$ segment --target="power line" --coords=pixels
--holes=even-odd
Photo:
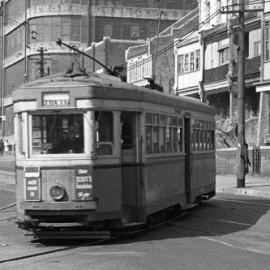
[[[197,26],[197,24],[188,34],[184,36],[184,39],[181,38],[176,40],[166,47],[163,48],[157,52],[157,56],[159,56],[165,53],[172,48],[177,44],[182,42],[198,30],[203,26],[209,23],[211,19],[212,19],[220,13],[220,11],[221,10],[217,9],[210,15],[201,23]],[[152,57],[153,56],[148,56],[148,57],[138,63],[132,65],[126,70],[129,71],[138,67],[145,64],[145,63],[150,61]]]
[[[168,46],[164,48],[157,52],[157,56],[159,56],[166,52],[172,48],[179,42],[179,43],[182,42],[199,29],[206,24],[216,16],[220,13],[220,9],[216,9],[209,17],[193,29],[186,35],[184,39],[180,39],[175,41]],[[150,56],[148,57],[142,61],[141,61],[138,63],[132,65],[126,70],[129,71],[138,67],[145,64],[147,62],[151,60],[152,56]],[[263,1],[259,0],[255,0],[251,2],[248,3],[264,3],[269,2],[270,4],[270,0]],[[236,7],[241,5],[237,4],[233,4],[224,6],[222,7]]]

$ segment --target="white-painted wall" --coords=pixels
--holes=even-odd
[[[178,73],[178,62],[177,60],[179,55],[185,54],[196,51],[196,50],[200,50],[200,63],[202,63],[202,52],[200,44],[198,40],[197,42],[176,48],[175,53],[175,61],[176,65],[175,70],[175,76],[176,76],[175,80],[176,84],[175,88],[179,90],[188,88],[197,87],[199,82],[202,78],[202,70],[200,66],[199,70],[191,71],[179,74]]]
[[[264,80],[270,80],[270,71],[269,73],[270,69],[270,62],[265,62],[264,67]]]
[[[127,60],[127,81],[128,83],[132,83],[140,86],[145,84],[147,82],[144,78],[150,78],[152,75],[152,57],[147,54],[142,54]]]

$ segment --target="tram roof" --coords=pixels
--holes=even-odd
[[[203,103],[199,100],[194,98],[183,96],[177,96],[130,84],[118,80],[118,78],[102,74],[90,73],[92,74],[63,74],[58,74],[42,78],[28,83],[21,86],[13,92],[13,102],[15,103],[19,101],[36,100],[41,97],[41,93],[47,92],[52,93],[58,93],[70,91],[72,96],[78,99],[107,99],[148,102],[161,105],[180,107],[184,109],[194,110],[214,114],[216,109],[208,105]]]

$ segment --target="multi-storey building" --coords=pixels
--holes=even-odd
[[[217,151],[217,172],[226,173],[234,173],[236,169],[238,116],[238,34],[239,30],[238,21],[239,2],[223,0],[206,0],[199,2],[200,17],[199,30],[199,36],[190,36],[175,46],[176,68],[176,83],[175,87],[178,95],[187,95],[200,98],[216,108],[217,112],[216,120],[216,138],[217,148],[222,148]],[[249,157],[252,165],[251,172],[260,172],[266,175],[270,175],[269,162],[269,147],[270,141],[269,108],[270,80],[269,65],[269,36],[270,6],[267,2],[263,7],[261,1],[245,1],[245,67],[244,76],[245,82],[244,98],[245,104],[245,139],[249,147]],[[194,69],[195,53],[201,49],[201,60],[199,69]],[[261,17],[263,9],[265,14]]]
[[[196,0],[162,0],[148,0],[144,1],[136,0],[5,0],[2,8],[4,21],[2,26],[3,32],[3,55],[1,78],[1,103],[2,125],[2,136],[9,137],[12,142],[13,128],[12,102],[11,95],[12,91],[21,84],[49,74],[66,71],[77,56],[67,48],[58,46],[55,41],[58,38],[80,49],[85,49],[94,42],[102,41],[105,35],[114,39],[125,39],[132,40],[143,39],[156,34],[159,14],[162,8],[163,17],[160,23],[160,31],[186,14],[197,5]]]
[[[198,8],[194,9],[185,16],[152,38],[150,38],[143,44],[131,47],[126,51],[127,71],[127,82],[142,86],[148,85],[149,78],[154,78],[156,83],[163,86],[163,91],[171,94],[175,94],[175,61],[174,48],[175,44],[179,44],[184,37],[198,27],[198,21],[199,15]]]
[[[204,52],[204,64],[202,78],[202,89],[208,103],[216,107],[217,111],[216,136],[217,146],[223,148],[221,151],[217,151],[217,172],[226,173],[235,173],[237,164],[236,159],[239,112],[238,107],[238,64],[239,60],[238,55],[238,49],[240,45],[238,41],[239,23],[237,14],[239,10],[239,1],[212,0],[200,1],[201,19],[200,24],[204,25],[201,35],[202,48]],[[266,151],[261,151],[264,146],[266,141],[260,139],[266,136],[266,130],[262,128],[262,119],[261,117],[265,110],[262,106],[264,100],[256,90],[256,87],[262,79],[262,58],[263,44],[261,41],[262,36],[261,19],[261,14],[264,7],[262,5],[263,1],[245,1],[245,34],[244,38],[245,42],[245,62],[244,75],[245,87],[244,91],[245,117],[245,140],[250,150],[251,171],[256,173],[258,172],[269,175],[269,165],[264,162],[268,155],[270,149],[265,149]],[[226,13],[218,12],[220,11],[226,11]],[[205,21],[208,16],[209,20]]]

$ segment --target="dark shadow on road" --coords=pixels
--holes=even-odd
[[[214,198],[201,204],[190,211],[182,218],[172,223],[165,225],[159,227],[115,242],[115,244],[125,244],[135,242],[143,242],[170,239],[177,239],[186,237],[215,236],[221,236],[238,232],[245,231],[255,226],[266,226],[264,229],[268,229],[265,224],[264,220],[269,215],[265,215],[270,209],[270,200],[259,199],[252,197],[232,195],[219,195]]]

